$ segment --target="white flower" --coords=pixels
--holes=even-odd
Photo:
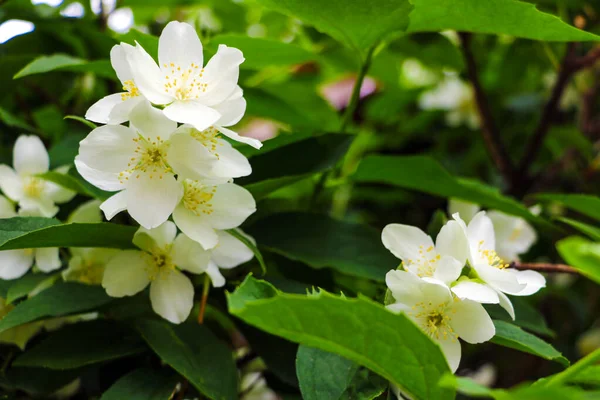
[[[462,124],[466,124],[472,129],[477,129],[480,125],[480,120],[478,115],[474,98],[474,94],[471,86],[462,81],[456,75],[449,75],[435,88],[426,92],[419,98],[419,107],[425,110],[439,109],[447,111],[446,116],[446,121],[449,126],[456,127]]]
[[[172,323],[180,323],[186,320],[190,313],[193,306],[194,290],[192,283],[180,270],[184,270],[196,274],[204,273],[208,267],[210,256],[200,245],[183,234],[176,235],[177,230],[174,223],[167,221],[157,228],[149,230],[141,228],[136,232],[133,242],[144,251],[130,250],[122,251],[109,261],[105,269],[102,285],[110,296],[115,297],[131,296],[143,290],[146,286],[150,285],[150,298],[152,306],[155,312]]]
[[[386,276],[386,282],[396,302],[386,307],[395,312],[404,312],[410,318],[429,336],[439,344],[453,373],[459,366],[461,355],[461,348],[458,337],[469,343],[481,343],[489,340],[495,335],[495,328],[491,319],[481,304],[468,300],[460,300],[453,296],[448,287],[434,279],[426,278],[422,279],[409,272],[396,270],[388,272]]]
[[[126,53],[134,80],[141,94],[154,104],[165,106],[163,112],[171,120],[190,125],[201,131],[213,126],[231,139],[245,143],[257,148],[263,146],[258,140],[241,136],[226,128],[238,122],[244,114],[246,105],[241,88],[237,84],[239,73],[239,66],[244,60],[242,51],[221,44],[216,54],[203,69],[203,47],[196,33],[191,25],[174,21],[166,26],[159,39],[158,54],[159,64],[157,65],[150,55],[138,44],[133,51]]]
[[[240,384],[240,400],[278,400],[279,398],[273,390],[269,388],[265,379],[260,372],[248,372],[241,377]]]
[[[531,295],[545,286],[545,278],[536,271],[520,271],[507,267],[509,266],[496,252],[496,242],[493,224],[485,212],[481,210],[467,226],[457,213],[453,216],[460,224],[469,243],[469,263],[477,275],[477,280],[464,280],[453,287],[453,292],[460,297],[486,303],[498,303],[514,318],[514,310],[510,301],[504,293],[520,296]]]
[[[215,247],[208,251],[210,255],[210,260],[206,272],[211,279],[213,286],[217,287],[221,287],[225,285],[225,279],[219,269],[232,269],[250,260],[254,257],[253,251],[238,239],[226,231],[217,231],[218,239],[218,243]],[[238,229],[238,231],[247,239],[254,243],[254,239]]]
[[[250,192],[240,186],[230,183],[215,185],[189,180],[183,180],[184,193],[181,201],[173,213],[173,220],[177,225],[187,236],[201,244],[203,248],[210,249],[217,245],[218,239],[217,230],[232,229],[242,224],[246,218],[256,211],[256,203]]]
[[[9,218],[16,217],[17,215],[14,204],[7,198],[1,195],[0,196],[0,217],[1,219],[5,218]]]
[[[94,129],[80,144],[79,153],[75,160],[75,164],[79,172],[87,181],[104,190],[120,192],[103,202],[101,208],[109,220],[118,213],[125,210],[141,225],[149,229],[156,227],[165,222],[180,201],[183,190],[181,183],[177,182],[175,174],[170,164],[171,144],[169,139],[176,128],[176,123],[168,119],[158,110],[153,108],[146,102],[142,102],[132,110],[130,128],[119,125],[107,125]],[[211,158],[210,152],[195,155],[200,158],[205,156]]]
[[[385,247],[401,260],[405,269],[420,277],[431,277],[449,285],[459,277],[468,255],[466,241],[460,225],[455,221],[449,221],[442,228],[437,236],[435,246],[431,237],[416,227],[398,224],[389,224],[382,231],[382,241]]]
[[[218,136],[219,132],[216,128],[212,127],[201,132],[189,125],[183,125],[171,136],[172,148],[169,158],[172,166],[180,175],[193,180],[207,179],[228,180],[249,175],[252,171],[248,159],[228,142]],[[199,158],[199,154],[204,155]]]
[[[91,106],[86,113],[85,118],[98,123],[111,124],[120,124],[129,120],[130,113],[134,107],[144,100],[134,82],[130,67],[125,52],[134,50],[133,46],[124,43],[113,46],[110,53],[111,63],[117,75],[122,84],[124,92],[113,94],[103,98]]]
[[[59,211],[55,203],[63,203],[69,201],[75,196],[75,192],[63,188],[51,182],[41,179],[35,175],[49,172],[49,156],[40,138],[36,136],[20,135],[16,142],[13,151],[13,162],[14,170],[6,165],[0,165],[0,188],[7,197],[19,204],[19,214],[36,216],[53,217]]]
[[[43,272],[50,272],[61,267],[58,248],[38,248],[36,249],[26,249],[6,250],[0,251],[0,279],[10,280],[19,278],[26,274],[34,264]]]
[[[481,209],[479,205],[465,201],[453,198],[448,200],[448,214],[451,216],[458,213],[463,221],[468,224],[472,219]]]

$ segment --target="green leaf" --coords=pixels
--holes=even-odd
[[[334,38],[355,50],[364,58],[368,49],[372,48],[392,33],[404,31],[408,25],[408,16],[413,6],[406,0],[354,0],[350,6],[345,0],[330,0],[325,2],[318,0],[259,0],[261,4],[287,15],[297,18]]]
[[[600,221],[600,198],[596,196],[580,194],[539,194],[534,196],[541,201],[550,201],[559,203],[572,210]]]
[[[285,176],[278,178],[269,179],[262,181],[246,185],[245,188],[252,194],[256,201],[263,199],[267,197],[272,193],[280,189],[293,184],[309,177],[313,174],[304,174],[300,175]]]
[[[595,366],[590,366],[577,373],[577,374],[569,379],[569,382],[574,383],[588,385],[600,386],[600,365],[593,365]]]
[[[344,274],[384,282],[385,274],[390,270],[396,268],[400,261],[391,254],[381,243],[380,233],[368,226],[354,224],[336,220],[324,215],[305,213],[284,213],[271,215],[258,221],[248,228],[248,232],[255,238],[260,246],[294,260],[300,261],[314,268],[332,268]]]
[[[50,171],[45,173],[37,175],[40,178],[55,183],[60,186],[82,195],[104,200],[111,196],[112,193],[104,191],[87,184],[82,178],[78,178],[77,175],[71,174],[64,174],[53,171]]]
[[[47,281],[51,280],[55,280],[58,275],[56,274],[30,273],[16,280],[12,281],[13,283],[7,291],[6,299],[6,303],[10,304],[16,300],[29,294]]]
[[[251,250],[259,263],[262,271],[263,276],[267,272],[267,268],[261,253],[255,244],[250,240],[243,233],[236,229],[231,229],[226,231],[233,236],[241,242]]]
[[[99,287],[69,282],[65,283],[59,283],[20,303],[3,318],[0,322],[0,333],[14,327],[43,318],[60,316],[85,312],[91,310],[108,303],[112,300],[105,292],[103,288]]]
[[[551,227],[549,223],[541,218],[534,215],[523,205],[510,197],[504,196],[497,189],[472,180],[453,177],[437,162],[431,158],[423,156],[383,156],[375,155],[366,157],[359,165],[358,169],[354,176],[355,180],[362,183],[383,183],[397,186],[447,198],[456,198],[513,215],[519,216],[528,220]]]
[[[539,11],[533,4],[514,0],[488,0],[484,1],[474,0],[413,0],[414,9],[410,16],[409,32],[438,31],[451,30],[492,34],[501,34],[536,40],[565,42],[574,41],[599,41],[600,37],[588,32],[582,31],[565,23],[556,16]]]
[[[80,122],[85,125],[91,129],[94,129],[98,127],[94,124],[94,123],[79,116],[72,115],[68,115],[63,118],[65,119],[69,119],[74,120]]]
[[[600,228],[575,220],[568,218],[560,217],[562,218],[556,218],[560,221],[567,224],[585,234],[592,239],[596,241],[600,241]]]
[[[234,293],[227,293],[229,312],[262,330],[295,342],[337,354],[366,367],[397,385],[414,399],[453,399],[452,391],[440,389],[437,384],[442,375],[450,370],[439,348],[403,314],[395,315],[380,305],[365,298],[349,299],[324,292],[308,296],[280,293],[268,283],[248,277]]]
[[[460,377],[450,374],[446,374],[448,375],[443,376],[439,383],[440,386],[455,390],[462,394],[472,397],[494,397],[494,392],[493,390],[481,385],[469,378],[464,377]]]
[[[108,389],[99,400],[170,400],[178,381],[175,375],[164,370],[153,370],[146,368],[140,368],[128,374],[121,378]]]
[[[120,35],[116,38],[121,42],[129,43],[131,45],[135,46],[137,41],[156,61],[158,58],[158,44],[159,38],[155,36],[142,32],[136,29],[130,29],[126,34]]]
[[[56,54],[48,56],[40,56],[32,61],[15,74],[13,79],[18,79],[26,76],[54,71],[90,72],[94,73],[100,76],[108,78],[115,78],[116,76],[112,69],[110,62],[106,60],[96,61],[89,61],[64,54]]]
[[[17,117],[10,113],[6,110],[0,106],[0,121],[6,125],[10,127],[22,129],[32,132],[36,132],[36,129],[31,126]]]
[[[5,219],[0,219],[0,250],[23,249],[51,247],[94,247],[127,249],[134,247],[131,241],[137,228],[130,226],[108,223],[76,223],[62,224],[56,219],[37,217],[16,217]]]
[[[237,372],[233,359],[232,351],[223,343],[216,338],[208,328],[193,321],[179,325],[172,325],[165,321],[147,319],[136,321],[136,327],[144,339],[159,357],[187,379],[195,388],[208,397],[216,400],[237,399]]]
[[[359,365],[336,354],[313,348],[301,345],[298,350],[296,361],[296,368],[300,387],[302,394],[302,398],[306,400],[318,400],[323,398],[332,399],[339,399],[350,384],[352,379],[358,370]]]
[[[140,353],[147,348],[136,332],[125,326],[112,321],[96,320],[67,326],[53,333],[48,337],[15,359],[13,366],[32,367],[41,367],[51,369],[72,369],[92,364],[120,358]]]
[[[515,313],[516,319],[513,321],[505,310],[498,305],[490,304],[485,305],[485,308],[493,319],[500,319],[523,328],[531,332],[551,337],[555,336],[555,334],[548,326],[543,316],[536,308],[529,304],[525,298],[517,296],[514,296],[510,299],[516,312]]]
[[[225,35],[217,35],[211,39],[211,43],[223,44],[240,49],[244,54],[245,61],[239,67],[245,69],[259,70],[271,66],[285,66],[305,63],[316,59],[317,55],[296,45],[270,39],[256,38],[240,35],[229,34]]]
[[[569,362],[564,356],[548,343],[531,334],[524,331],[520,328],[507,322],[503,321],[494,320],[494,324],[496,328],[496,333],[491,341],[499,345],[511,348],[538,356],[547,360],[555,361],[565,366],[569,366]]]
[[[588,278],[600,284],[600,243],[595,243],[579,237],[569,237],[558,242],[556,247],[560,255],[567,263],[575,268]]]

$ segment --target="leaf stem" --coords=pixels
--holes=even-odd
[[[206,307],[211,283],[210,278],[208,274],[205,274],[203,286],[202,296],[201,300],[199,313],[198,316],[198,320],[197,318],[199,324],[203,324]]]
[[[372,55],[374,51],[374,47],[371,47],[367,53],[366,57],[360,68],[358,75],[355,82],[350,100],[348,105],[345,110],[342,120],[340,128],[340,132],[345,132],[349,124],[352,120],[357,107],[360,100],[360,93],[364,79],[369,68],[371,64]]]
[[[600,349],[596,349],[596,350],[584,357],[574,364],[569,368],[546,379],[543,386],[547,387],[567,383],[571,378],[575,376],[587,367],[595,363],[600,360]]]
[[[512,262],[508,267],[520,270],[532,270],[541,272],[556,273],[560,273],[579,274],[578,270],[568,265],[562,264],[538,263],[530,263]]]

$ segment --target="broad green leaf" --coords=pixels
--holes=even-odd
[[[330,0],[325,2],[317,0],[259,0],[261,4],[287,15],[297,18],[334,38],[355,50],[364,58],[368,50],[376,45],[392,33],[405,31],[409,21],[408,16],[412,8],[408,0],[354,0],[350,7],[347,1],[339,0]]]
[[[535,355],[548,360],[555,361],[565,366],[569,366],[569,362],[564,356],[548,343],[531,334],[524,331],[520,328],[507,322],[503,321],[494,320],[494,324],[496,328],[496,334],[491,340],[493,343]]]
[[[558,242],[556,247],[560,255],[567,263],[575,268],[588,278],[595,281],[596,283],[600,283],[600,243],[596,243],[579,237],[569,237]]]
[[[131,242],[137,227],[108,223],[76,223],[62,224],[56,219],[37,217],[15,217],[7,219],[0,219],[0,250],[23,249],[51,247],[96,247],[125,249],[134,247]]]
[[[577,373],[576,375],[570,378],[569,382],[579,384],[589,385],[600,386],[600,365],[593,365],[595,366],[590,366]]]
[[[251,184],[246,185],[245,188],[252,194],[256,201],[260,200],[266,197],[277,190],[295,183],[307,178],[313,175],[311,174],[303,174],[301,175],[296,175],[288,176],[277,178],[269,179]]]
[[[410,24],[407,32],[439,31],[450,30],[492,34],[502,34],[536,40],[565,42],[572,41],[599,41],[600,37],[588,32],[582,31],[565,23],[556,16],[539,11],[534,5],[526,2],[514,0],[455,0],[451,1],[443,0],[413,0],[414,9],[410,16]]]
[[[397,385],[414,399],[453,399],[452,391],[442,390],[436,385],[442,375],[450,370],[439,348],[404,315],[396,315],[386,310],[383,306],[365,298],[350,299],[323,292],[311,295],[282,294],[268,283],[248,277],[235,292],[227,294],[230,313],[262,330],[301,344],[337,354],[366,367]]]
[[[20,298],[28,295],[39,287],[42,286],[48,285],[57,278],[57,274],[30,273],[16,280],[12,281],[13,283],[7,291],[6,300],[7,303],[11,303]]]
[[[136,326],[144,339],[157,355],[165,362],[186,378],[197,389],[206,396],[215,400],[237,399],[237,375],[232,352],[226,345],[216,338],[208,328],[193,321],[179,325],[173,325],[163,321],[146,319],[137,321]]]
[[[596,196],[580,194],[539,194],[534,197],[540,200],[557,202],[572,210],[580,213],[600,221],[600,198]]]
[[[48,395],[56,391],[75,380],[81,372],[77,370],[66,370],[62,371],[39,368],[11,367],[6,372],[6,379],[2,379],[2,384],[11,388],[24,390],[30,393],[37,394],[37,397],[42,397],[39,395]]]
[[[211,43],[222,44],[240,49],[244,54],[245,61],[240,66],[240,68],[258,70],[271,66],[282,66],[299,64],[314,60],[316,59],[317,55],[296,45],[270,39],[249,37],[244,35],[238,35],[228,34],[226,35],[219,35],[211,38]]]
[[[83,179],[79,178],[74,174],[64,174],[52,171],[37,175],[40,178],[57,184],[62,187],[73,191],[82,195],[104,200],[112,195],[112,193],[104,191],[87,184]]]
[[[40,367],[52,369],[73,369],[92,364],[129,356],[143,352],[147,348],[137,333],[123,325],[111,321],[97,320],[67,326],[53,333],[47,338],[37,344],[15,359],[13,366],[30,367]]]
[[[112,300],[105,292],[103,288],[100,287],[68,282],[57,284],[26,300],[20,303],[3,318],[0,322],[0,333],[14,327],[43,318],[60,316],[81,313],[92,310],[108,303]]]
[[[296,361],[296,368],[301,392],[304,400],[318,400],[323,398],[332,399],[339,399],[350,384],[352,379],[358,370],[359,365],[339,355],[318,349],[301,345],[298,350]]]
[[[244,91],[244,96],[247,100],[248,106],[246,113],[248,116],[257,117],[282,123],[296,130],[307,129],[318,130],[323,128],[316,123],[303,112],[305,110],[300,110],[290,104],[286,99],[282,99],[271,93],[269,93],[261,88],[246,88]]]
[[[448,375],[443,376],[439,383],[440,386],[455,390],[462,394],[467,395],[471,397],[486,397],[484,398],[494,397],[494,391],[480,384],[469,378],[464,377],[460,377],[450,374],[446,374]]]
[[[504,196],[497,189],[475,181],[451,176],[441,165],[431,158],[423,156],[385,156],[376,155],[366,157],[360,164],[354,176],[355,180],[362,183],[384,183],[448,198],[456,198],[478,204],[482,206],[512,214],[540,224],[549,225],[546,221],[534,215],[523,205],[510,197]]]
[[[575,220],[568,218],[558,218],[558,220],[571,226],[572,227],[585,234],[592,239],[596,241],[600,241],[600,228]]]
[[[102,396],[99,400],[170,400],[177,384],[178,379],[175,375],[164,370],[154,370],[147,368],[140,368],[126,375],[115,382]]]
[[[293,213],[274,214],[258,221],[248,228],[248,232],[255,238],[260,246],[291,259],[300,261],[315,268],[332,268],[344,274],[383,282],[387,272],[397,267],[400,262],[381,244],[380,233],[368,226],[338,221],[324,215],[297,212]]]
[[[6,110],[0,106],[0,121],[4,124],[10,127],[22,129],[32,132],[36,132],[36,129],[29,125],[29,124],[10,113]]]
[[[96,61],[89,61],[64,54],[56,54],[48,56],[41,56],[35,59],[14,75],[14,79],[18,79],[26,76],[54,71],[90,72],[94,73],[100,76],[108,78],[115,78],[116,76],[112,69],[110,62],[106,60]]]
[[[556,334],[548,327],[543,316],[536,308],[529,304],[525,298],[518,296],[513,296],[511,299],[515,312],[516,319],[513,321],[505,310],[498,305],[489,304],[484,306],[493,319],[499,319],[516,325],[536,334],[552,337]]]
[[[267,272],[267,268],[261,253],[255,244],[237,229],[231,229],[226,231],[236,238],[252,251],[255,257],[259,263],[262,271],[263,276]]]

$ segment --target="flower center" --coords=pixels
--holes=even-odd
[[[433,246],[429,246],[426,250],[422,244],[419,248],[419,257],[415,260],[411,259],[407,260],[407,267],[416,266],[416,274],[420,277],[432,277],[436,269],[438,261],[440,260],[441,256],[435,253]]]
[[[421,302],[412,307],[415,313],[411,313],[419,322],[419,324],[426,334],[435,339],[444,340],[458,337],[450,325],[451,317],[448,312],[448,303],[443,303],[435,306],[430,303]]]
[[[153,142],[140,135],[132,140],[136,143],[135,156],[131,158],[128,164],[129,169],[119,173],[119,179],[121,183],[129,179],[129,175],[135,174],[136,178],[140,177],[139,172],[148,173],[150,179],[156,178],[163,179],[163,174],[170,174],[174,173],[167,161],[167,153],[170,143],[162,140],[159,135]]]
[[[183,204],[185,208],[191,211],[198,216],[205,215],[209,215],[213,213],[213,206],[211,201],[216,191],[216,186],[203,186],[197,181],[186,180],[184,184],[184,189]]]
[[[162,67],[162,72],[165,74],[164,79],[164,91],[179,100],[190,100],[197,99],[202,93],[206,92],[208,85],[207,83],[202,82],[202,77],[205,70],[193,62],[187,69],[173,63],[168,64],[164,63]]]
[[[170,255],[170,245],[165,249],[156,249],[149,255],[152,257],[152,261],[151,266],[148,270],[148,276],[151,281],[161,277],[162,274],[166,274],[175,269],[175,264],[174,264]]]
[[[91,261],[85,261],[82,269],[80,269],[73,274],[78,281],[89,284],[100,284],[102,281],[105,268],[105,264]]]
[[[218,140],[219,131],[214,127],[210,127],[202,131],[196,130],[195,129],[192,131],[191,136],[201,143],[205,147],[213,154],[219,158],[219,155],[217,153],[217,148],[219,143]]]
[[[128,80],[123,83],[123,90],[127,91],[125,92],[127,93],[121,93],[121,97],[122,101],[128,100],[128,99],[132,98],[137,97],[140,95],[139,91],[137,87],[134,83],[133,80]]]
[[[479,254],[482,259],[487,262],[488,265],[499,269],[504,269],[509,267],[509,264],[505,263],[505,261],[501,258],[499,256],[495,250],[483,249],[481,248],[484,242],[485,241],[481,240],[478,248]]]
[[[23,189],[26,196],[32,198],[37,198],[41,197],[45,185],[43,180],[38,178],[32,177],[27,177],[25,181]]]

